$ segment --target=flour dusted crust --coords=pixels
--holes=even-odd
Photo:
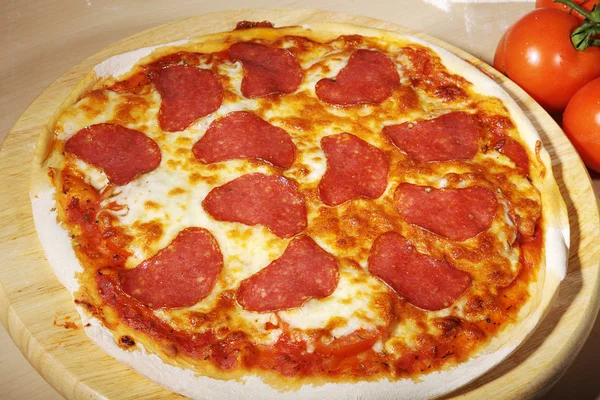
[[[531,289],[531,298],[520,310],[518,323],[506,327],[471,359],[449,369],[420,376],[418,380],[404,379],[392,382],[387,381],[304,385],[284,394],[290,398],[314,398],[334,395],[338,398],[394,398],[400,393],[406,398],[425,398],[438,396],[451,391],[478,377],[508,356],[526,339],[545,314],[566,271],[569,231],[565,207],[553,177],[548,154],[538,143],[539,136],[523,112],[504,90],[476,68],[443,49],[413,37],[401,37],[429,48],[439,56],[447,69],[471,82],[475,91],[501,99],[518,129],[522,142],[527,146],[529,154],[537,155],[538,161],[531,164],[530,175],[542,196],[544,250],[537,282]],[[80,306],[77,306],[87,333],[94,342],[109,354],[160,384],[174,391],[194,398],[235,397],[276,398],[281,396],[281,392],[254,376],[225,381],[197,375],[190,370],[167,364],[154,354],[150,354],[139,344],[137,350],[124,351],[118,346],[112,332]],[[112,75],[116,78],[123,78],[136,58],[146,56],[138,61],[144,63],[176,51],[195,51],[208,53],[222,48],[222,42],[229,39],[246,40],[258,37],[269,39],[286,35],[307,36],[317,41],[331,40],[343,35],[371,36],[393,41],[400,36],[396,33],[341,24],[316,24],[308,26],[284,28],[275,30],[260,28],[209,35],[149,51],[144,49],[114,57],[99,65],[78,86],[63,105],[68,106],[93,87],[100,78]],[[82,270],[72,248],[68,234],[57,222],[54,198],[54,189],[47,178],[47,166],[55,163],[57,155],[51,152],[54,120],[39,139],[32,177],[31,197],[36,228],[49,262],[58,278],[72,294],[78,291],[79,283],[74,275]],[[286,389],[286,382],[280,382],[279,389]]]

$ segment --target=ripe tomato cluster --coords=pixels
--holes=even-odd
[[[493,66],[520,86],[551,114],[558,118],[564,110],[563,128],[588,167],[600,172],[600,11],[599,0],[559,0],[555,3],[551,0],[536,0],[537,9],[524,16],[505,32],[497,46]]]

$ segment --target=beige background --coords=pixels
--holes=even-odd
[[[390,21],[440,38],[469,52],[490,63],[500,34],[513,22],[534,7],[532,3],[451,4],[451,0],[407,1],[393,0],[358,2],[324,0],[284,1],[200,1],[172,0],[167,2],[153,1],[77,0],[54,1],[44,0],[0,0],[0,143],[20,115],[40,92],[71,67],[113,42],[150,27],[178,19],[209,12],[240,8],[290,7],[295,8],[319,8],[363,15]],[[25,360],[0,325],[0,398],[57,399],[61,398]],[[597,322],[581,353],[562,379],[544,396],[549,399],[560,398],[600,399],[600,322]],[[600,176],[593,175],[596,194],[600,193]]]

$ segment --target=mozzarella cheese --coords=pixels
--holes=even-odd
[[[332,295],[322,300],[312,299],[308,301],[301,307],[279,313],[281,320],[287,323],[291,329],[297,328],[303,331],[317,330],[327,328],[331,329],[331,338],[339,338],[348,335],[357,330],[372,330],[384,327],[389,323],[385,307],[380,306],[377,294],[387,293],[389,291],[382,282],[372,276],[367,272],[357,267],[345,266],[340,269],[340,278],[338,286]]]

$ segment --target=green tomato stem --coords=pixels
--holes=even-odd
[[[595,38],[600,32],[600,8],[594,7],[591,12],[584,9],[578,4],[577,4],[572,0],[553,0],[553,2],[564,4],[571,8],[573,10],[575,10],[585,17],[583,23],[572,32],[570,37],[572,43],[576,50],[580,51],[584,51],[591,46],[600,46],[600,40]]]

